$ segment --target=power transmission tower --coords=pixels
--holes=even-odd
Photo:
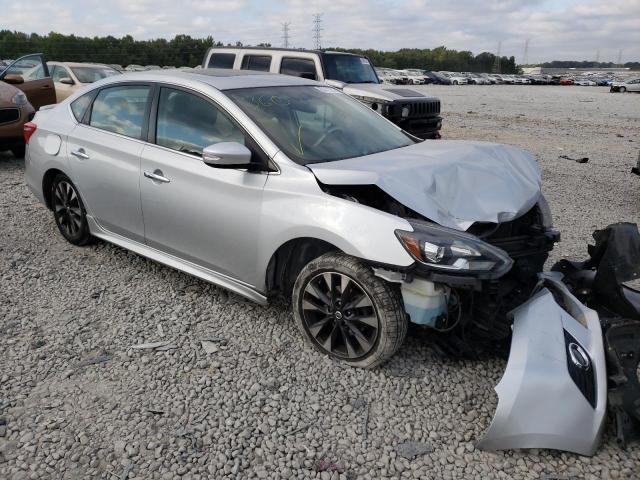
[[[617,62],[617,63],[620,68],[622,65],[622,49],[620,49],[618,53]]]
[[[283,23],[282,24],[282,28],[283,36],[282,34],[283,42],[283,47],[285,48],[289,48],[289,42],[290,38],[289,33],[289,27],[291,23],[292,22],[285,22]]]
[[[492,69],[492,73],[501,73],[501,41],[499,41],[498,44],[497,52],[495,57],[494,64]]]
[[[525,41],[523,57],[523,65],[528,65],[528,56],[529,44],[530,40],[528,37]]]
[[[322,26],[322,19],[323,13],[317,13],[313,15],[313,21],[314,27],[313,25],[314,39],[314,48],[317,50],[321,49],[321,33],[323,29]]]
[[[595,62],[598,63],[600,62],[600,49],[597,49],[596,55],[596,59]]]

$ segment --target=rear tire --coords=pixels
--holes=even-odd
[[[78,246],[84,246],[91,242],[93,238],[90,233],[86,217],[86,213],[84,205],[76,188],[68,177],[63,174],[58,174],[54,179],[51,186],[51,204],[56,224],[60,232],[67,241]]]
[[[25,145],[20,145],[22,146],[18,146],[11,148],[11,150],[12,154],[17,158],[24,158],[26,151]]]
[[[292,304],[295,322],[306,341],[319,351],[354,367],[373,368],[388,360],[401,346],[407,333],[408,321],[399,290],[393,285],[374,275],[370,267],[360,260],[342,253],[332,252],[323,255],[312,261],[303,268],[294,284]]]

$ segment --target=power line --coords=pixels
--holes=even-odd
[[[313,15],[313,21],[314,27],[313,25],[314,39],[314,48],[318,50],[321,49],[321,37],[322,37],[321,33],[323,29],[322,26],[322,19],[323,13],[317,13]]]
[[[523,65],[528,65],[528,56],[529,44],[530,40],[528,37],[525,41],[523,57]]]
[[[283,36],[282,34],[283,42],[283,47],[285,48],[289,48],[289,41],[290,37],[289,34],[289,27],[291,23],[292,22],[284,22],[283,24],[282,22],[282,26]]]
[[[498,42],[497,52],[495,57],[494,64],[492,69],[494,74],[495,73],[501,73],[501,47],[502,41]]]

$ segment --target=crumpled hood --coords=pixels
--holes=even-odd
[[[484,142],[438,140],[423,142],[399,149],[345,160],[307,165],[322,184],[331,185],[363,185],[374,184],[401,203],[440,225],[465,231],[475,222],[489,222],[498,223],[512,220],[525,213],[535,205],[541,194],[541,175],[533,155],[513,146]]]
[[[403,100],[419,98],[420,99],[435,98],[433,97],[428,97],[421,93],[407,88],[395,88],[392,86],[384,86],[380,84],[346,84],[342,91],[350,96],[374,98],[378,100],[385,101]]]

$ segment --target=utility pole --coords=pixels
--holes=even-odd
[[[620,49],[618,53],[617,62],[618,66],[621,67],[622,65],[622,49]]]
[[[282,24],[282,29],[283,35],[282,33],[283,43],[283,47],[285,48],[289,48],[289,38],[290,40],[289,31],[289,27],[291,23],[292,22],[285,22],[283,23]]]
[[[598,63],[600,62],[600,49],[597,49],[596,55],[596,59],[595,62]]]
[[[313,21],[314,27],[313,25],[314,41],[314,48],[317,50],[321,49],[321,33],[323,29],[322,26],[322,19],[323,13],[317,13],[313,15]]]
[[[528,56],[529,44],[530,40],[528,37],[525,41],[523,57],[523,65],[528,65]]]
[[[501,73],[501,45],[502,41],[498,42],[497,52],[495,57],[494,64],[492,69],[492,73]]]

